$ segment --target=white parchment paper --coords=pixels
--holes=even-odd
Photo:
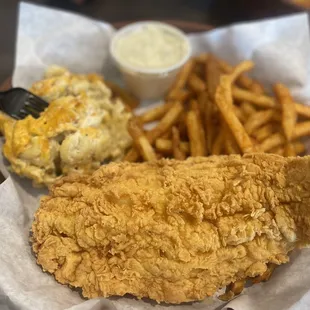
[[[291,257],[291,262],[276,269],[270,281],[247,288],[241,295],[226,305],[212,297],[197,303],[173,306],[160,305],[147,301],[139,301],[130,297],[105,299],[83,300],[77,292],[57,283],[51,276],[42,272],[40,267],[36,265],[35,260],[28,242],[30,225],[40,196],[47,191],[34,189],[29,181],[9,173],[5,159],[0,154],[0,170],[8,178],[0,186],[0,309],[55,310],[69,309],[74,310],[146,310],[150,309],[163,310],[167,309],[180,310],[200,309],[209,310],[217,310],[231,308],[235,310],[259,310],[263,309],[284,310],[310,309],[310,250],[295,251]],[[20,6],[15,68],[13,79],[14,86],[28,87],[35,81],[41,78],[45,68],[52,64],[63,65],[76,72],[103,72],[108,79],[118,80],[119,76],[110,59],[108,52],[109,42],[114,30],[110,25],[73,14],[23,3]],[[307,14],[300,14],[289,17],[237,25],[204,33],[189,35],[195,53],[210,51],[234,64],[245,59],[253,59],[257,66],[253,74],[268,87],[277,80],[290,86],[295,98],[310,105],[310,46]]]

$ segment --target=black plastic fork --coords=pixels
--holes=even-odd
[[[13,118],[18,119],[22,119],[31,114],[35,119],[39,117],[41,112],[48,106],[48,103],[39,97],[26,90],[22,88],[13,88],[0,93],[0,110],[1,110]]]

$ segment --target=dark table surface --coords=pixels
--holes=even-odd
[[[51,6],[59,7],[84,14],[95,18],[113,22],[147,19],[163,20],[168,19],[175,19],[208,24],[212,24],[216,26],[237,22],[292,13],[298,10],[284,3],[280,0],[173,0],[88,0],[83,6],[76,6],[72,4],[71,0],[34,0],[29,2],[44,4]],[[0,47],[0,83],[13,72],[14,58],[15,36],[17,27],[18,0],[0,0],[0,36],[1,40]]]

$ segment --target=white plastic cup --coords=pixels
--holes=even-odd
[[[185,34],[177,28],[161,22],[149,21],[144,22],[137,22],[124,27],[117,31],[112,40],[110,47],[110,52],[114,60],[121,72],[126,85],[131,92],[139,98],[143,100],[154,99],[158,99],[163,97],[171,87],[175,79],[177,74],[186,61],[188,60],[191,54],[191,47],[188,39]],[[161,27],[177,36],[182,40],[183,40],[187,47],[187,52],[181,60],[169,67],[161,69],[139,68],[134,67],[118,58],[116,51],[117,40],[146,25],[150,25],[149,24]]]

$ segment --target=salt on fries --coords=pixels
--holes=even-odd
[[[244,61],[234,67],[212,55],[202,54],[189,60],[180,72],[164,103],[134,118],[129,122],[128,129],[133,139],[133,145],[123,160],[134,162],[143,160],[148,161],[168,157],[183,160],[190,156],[202,156],[232,154],[241,154],[255,152],[267,152],[285,156],[295,156],[305,152],[305,146],[301,139],[310,134],[310,107],[294,101],[287,87],[278,83],[273,86],[274,96],[266,94],[261,84],[248,76],[246,72],[253,68],[254,63],[250,61]],[[247,279],[240,279],[226,287],[226,292],[218,298],[228,300],[241,293]],[[271,275],[276,265],[270,264],[262,277],[252,278],[253,283],[267,281]],[[154,121],[158,122],[153,129],[146,131],[143,126]]]

